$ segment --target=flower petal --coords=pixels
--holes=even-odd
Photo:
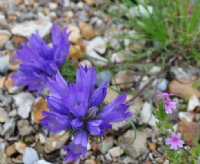
[[[107,82],[103,83],[102,83],[99,88],[96,89],[92,95],[91,100],[91,106],[99,106],[100,104],[101,103],[102,103],[105,98],[105,97],[107,93],[107,86],[108,86]]]
[[[66,115],[61,115],[57,113],[52,112],[48,112],[44,111],[41,113],[46,117],[42,119],[39,121],[43,124],[44,128],[50,129],[53,133],[57,133],[63,130],[67,130],[69,129],[71,125],[70,122],[71,124],[71,119]]]
[[[101,131],[100,126],[102,124],[102,120],[91,120],[93,121],[89,121],[87,124],[87,128],[91,135],[97,136],[101,135]]]

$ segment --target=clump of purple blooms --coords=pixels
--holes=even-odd
[[[166,93],[162,93],[157,96],[161,97],[164,101],[165,110],[166,114],[171,114],[174,109],[176,109],[176,103],[171,101],[170,98],[170,96],[174,95],[172,94]]]
[[[74,140],[67,146],[63,149],[67,151],[67,154],[65,160],[69,162],[69,161],[73,161],[80,157],[80,155],[84,155],[87,151],[87,147],[89,136],[94,136],[99,137],[104,135],[105,131],[112,127],[111,122],[119,122],[131,117],[131,113],[127,111],[129,106],[125,104],[126,96],[125,94],[122,94],[116,98],[111,102],[105,106],[102,104],[106,96],[108,86],[107,82],[103,83],[95,90],[96,76],[96,72],[94,68],[81,67],[77,70],[76,79],[76,83],[67,83],[60,74],[58,71],[55,78],[50,80],[48,86],[51,92],[50,96],[47,97],[47,101],[50,112],[43,111],[43,115],[46,116],[41,121],[45,128],[50,129],[53,133],[57,133],[64,130],[66,131],[68,130],[72,131],[74,135]]]
[[[16,51],[16,55],[14,58],[19,60],[20,62],[20,66],[19,70],[15,73],[14,73],[12,77],[16,86],[28,86],[29,91],[37,91],[37,96],[46,86],[49,78],[53,77],[57,72],[59,68],[63,65],[68,55],[70,44],[68,41],[69,33],[66,32],[66,29],[60,29],[57,25],[53,25],[52,30],[51,28],[52,42],[52,47],[48,46],[45,42],[38,34],[33,34],[29,39],[28,37],[27,42],[22,43],[22,48]]]
[[[174,132],[171,133],[171,138],[167,138],[166,140],[166,144],[171,146],[169,147],[174,150],[177,150],[179,148],[177,147],[182,148],[183,147],[184,141],[181,140],[181,133],[177,133],[177,134]]]

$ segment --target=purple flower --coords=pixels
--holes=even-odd
[[[166,114],[171,114],[172,112],[172,110],[176,109],[176,103],[175,102],[171,102],[170,97],[170,96],[174,94],[164,93],[162,93],[158,95],[160,97],[164,99],[164,103],[165,109]]]
[[[37,95],[46,87],[48,79],[52,77],[56,74],[58,70],[64,63],[68,55],[70,44],[68,41],[69,33],[66,32],[66,29],[61,29],[56,25],[54,25],[51,30],[52,38],[52,47],[49,47],[45,42],[38,34],[33,34],[29,39],[28,37],[27,42],[22,43],[22,48],[16,51],[16,56],[13,58],[20,60],[20,67],[19,69],[12,77],[15,83],[15,85],[20,86],[28,86],[29,91],[37,91]]]
[[[68,84],[58,72],[54,78],[50,80],[48,86],[51,91],[51,95],[47,97],[47,101],[48,105],[50,111],[42,113],[45,117],[41,121],[45,128],[50,129],[54,134],[63,130],[68,130],[73,132],[74,136],[73,142],[64,148],[67,152],[66,161],[72,161],[76,160],[79,156],[86,153],[87,149],[88,140],[89,136],[94,136],[98,137],[104,135],[105,131],[110,128],[112,122],[119,122],[128,118],[132,115],[128,110],[128,105],[125,104],[126,97],[125,93],[119,96],[107,105],[103,106],[102,102],[103,102],[107,93],[107,89],[108,85],[107,82],[103,83],[95,90],[96,76],[96,72],[93,67],[89,69],[81,67],[77,70],[76,79],[76,83],[72,83]]]
[[[175,134],[177,133],[173,132],[171,134],[171,138],[167,138],[166,140],[166,144],[171,146],[169,147],[174,150],[177,150],[179,146],[180,148],[183,147],[184,141],[181,140],[181,133]]]

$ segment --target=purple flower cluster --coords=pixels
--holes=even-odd
[[[177,133],[173,132],[171,134],[171,138],[167,138],[166,140],[166,144],[171,146],[169,147],[174,150],[177,150],[179,146],[180,148],[183,147],[184,141],[181,140],[181,133],[175,134]]]
[[[70,44],[68,41],[69,33],[66,32],[66,29],[61,29],[56,25],[54,25],[51,30],[52,38],[52,47],[48,46],[45,42],[38,34],[33,34],[30,38],[29,37],[27,42],[22,43],[22,48],[16,51],[16,55],[14,58],[19,60],[20,62],[20,66],[19,70],[15,73],[14,73],[12,77],[16,86],[28,86],[29,91],[37,91],[37,96],[46,86],[49,78],[53,77],[57,72],[59,68],[63,65],[68,55]]]
[[[158,95],[159,97],[163,98],[165,107],[166,114],[171,114],[172,112],[172,110],[176,109],[176,103],[175,102],[171,102],[170,97],[170,96],[174,94],[164,93],[162,93]]]
[[[105,131],[110,128],[112,122],[119,122],[131,117],[131,113],[128,110],[128,105],[125,104],[126,96],[125,94],[122,94],[105,106],[101,105],[104,100],[107,93],[107,89],[108,85],[107,82],[103,83],[95,90],[96,76],[96,72],[94,68],[87,68],[80,67],[77,71],[76,78],[76,83],[72,83],[68,84],[62,77],[58,71],[55,78],[50,80],[48,86],[51,92],[50,96],[47,97],[47,101],[50,112],[43,111],[43,115],[45,116],[41,121],[45,128],[50,129],[53,133],[57,133],[64,130],[66,131],[69,130],[73,131],[74,137],[73,141],[69,145],[63,148],[68,152],[65,159],[67,161],[72,161],[76,160],[79,156],[85,154],[87,151],[87,147],[89,136],[96,136],[98,137],[104,135]]]

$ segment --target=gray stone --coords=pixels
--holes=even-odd
[[[163,92],[164,91],[166,91],[167,90],[168,82],[166,79],[156,79],[152,82],[154,83],[152,84],[154,88],[156,88]]]
[[[5,30],[0,30],[0,48],[2,48],[2,47],[9,39],[11,37],[11,33],[9,31]]]
[[[97,85],[103,84],[101,83],[108,81],[106,82],[110,82],[112,78],[112,73],[108,70],[106,71],[102,71],[97,74]]]
[[[199,98],[195,95],[194,95],[189,98],[189,99],[187,111],[192,111],[198,106],[200,106],[200,102]]]
[[[42,19],[34,21],[29,21],[18,24],[15,25],[11,30],[11,32],[15,35],[23,36],[24,37],[28,37],[32,35],[34,33],[38,32],[38,34],[42,37],[46,36],[49,32],[52,25],[52,24],[49,20],[45,19]]]
[[[27,92],[22,92],[14,96],[14,99],[16,104],[18,108],[18,114],[20,117],[25,119],[29,117],[29,114],[32,108],[33,102],[34,104],[34,99],[35,99],[31,93]]]
[[[23,154],[23,163],[26,164],[35,164],[35,161],[36,163],[39,159],[37,152],[32,148],[31,147],[27,147],[25,150],[25,152]]]
[[[114,143],[114,141],[113,137],[107,137],[109,138],[105,138],[101,143],[99,147],[101,152],[101,153],[105,154],[111,147],[112,149],[112,147]]]
[[[92,50],[91,51],[87,51],[86,54],[91,60],[91,61],[97,65],[104,66],[106,66],[108,64],[108,60],[105,58],[99,55],[96,51]]]
[[[7,72],[9,68],[9,56],[5,55],[0,55],[0,73],[4,73],[3,74],[7,73]]]
[[[140,114],[141,116],[142,122],[146,124],[148,124],[153,127],[156,127],[156,122],[158,121],[154,115],[153,114],[152,107],[150,103],[146,102],[145,102],[143,106],[143,108]]]
[[[188,73],[184,70],[182,69],[184,68],[176,67],[172,67],[170,71],[175,74],[176,79],[180,80],[180,81],[184,80],[182,81],[188,81],[192,79],[192,75]]]
[[[0,122],[5,122],[9,119],[9,115],[8,114],[4,109],[0,107]]]
[[[40,160],[34,163],[35,164],[53,164],[44,160]]]
[[[29,120],[19,120],[17,123],[17,125],[20,135],[25,136],[25,135],[29,135],[33,130],[33,129],[30,125],[28,121]]]
[[[4,123],[3,128],[3,132],[2,133],[4,134],[9,131],[13,131],[15,127],[15,122],[14,118],[12,118],[8,120]]]
[[[124,153],[124,150],[119,146],[115,147],[112,147],[114,148],[110,149],[108,153],[114,158],[119,157]]]
[[[106,50],[107,46],[106,48],[106,40],[103,38],[99,36],[96,37],[90,41],[89,42],[87,46],[86,45],[86,50],[87,52],[95,50],[96,51],[101,54],[104,54]]]
[[[118,138],[118,143],[124,150],[126,152],[134,159],[144,154],[147,149],[147,135],[145,130],[140,131],[138,130],[136,131],[136,135],[135,137],[135,132],[132,130],[130,130]]]

